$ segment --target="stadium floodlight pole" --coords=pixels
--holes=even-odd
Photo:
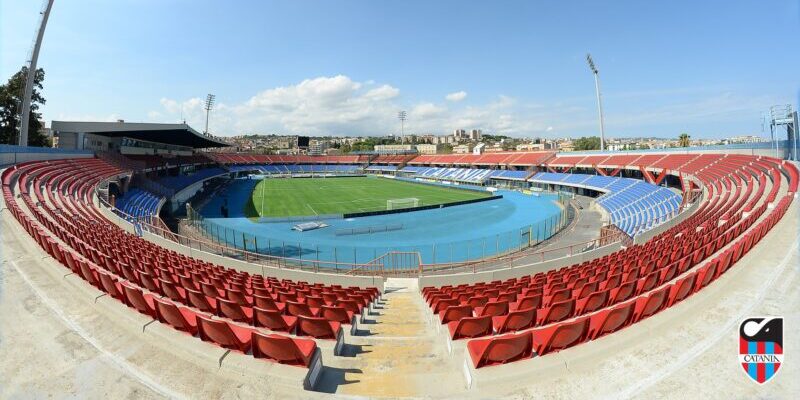
[[[42,17],[28,66],[28,72],[26,78],[26,82],[22,102],[20,120],[21,122],[18,141],[19,146],[28,146],[28,136],[31,100],[33,88],[35,80],[38,58],[41,45],[46,26],[54,0],[45,0],[46,4],[41,12]]]
[[[205,103],[206,117],[205,132],[203,132],[207,135],[208,134],[209,116],[210,112],[213,107],[215,99],[215,95],[213,94],[208,94]]]
[[[398,119],[400,120],[401,124],[401,145],[404,141],[404,121],[406,120],[407,116],[407,115],[406,111],[402,111],[398,112]]]
[[[598,70],[596,67],[590,54],[587,53],[586,59],[589,66],[594,76],[596,89],[596,94],[598,107],[600,130],[600,150],[603,151],[605,150],[604,125],[604,121],[601,98]]]

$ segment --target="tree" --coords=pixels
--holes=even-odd
[[[681,133],[679,137],[679,146],[682,147],[690,147],[691,144],[690,139],[690,135],[687,133]]]
[[[17,144],[19,131],[21,105],[28,68],[24,67],[11,77],[6,84],[0,86],[0,143]],[[40,132],[42,125],[40,121],[41,115],[38,110],[46,101],[41,94],[42,84],[45,76],[44,69],[38,68],[34,78],[34,87],[32,91],[28,132],[28,141],[30,146],[48,147],[51,145],[48,137]]]
[[[596,136],[590,137],[582,137],[574,141],[574,148],[576,151],[589,150],[600,150],[600,138]]]

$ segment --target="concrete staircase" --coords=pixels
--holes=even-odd
[[[447,354],[446,346],[427,317],[426,305],[421,296],[415,279],[389,278],[386,283],[383,299],[368,318],[367,323],[359,325],[359,331],[344,351],[344,357],[337,357],[333,360],[325,360],[327,369],[317,390],[340,394],[373,397],[426,397],[449,394],[464,388],[460,368],[460,361]]]

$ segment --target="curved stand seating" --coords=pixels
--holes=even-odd
[[[484,184],[490,179],[525,180],[532,172],[526,171],[487,169],[451,168],[407,166],[397,171],[406,174],[410,174],[414,177],[459,182],[463,182],[477,184]],[[366,169],[369,170],[374,167],[370,167]]]
[[[659,155],[660,165],[684,167],[680,172],[693,175],[703,183],[707,194],[693,215],[645,243],[631,246],[594,260],[544,273],[501,281],[423,288],[422,293],[434,313],[440,304],[456,307],[479,301],[488,305],[502,296],[507,298],[513,293],[518,299],[509,309],[532,308],[535,312],[534,323],[516,330],[528,335],[532,352],[526,352],[527,344],[517,343],[513,349],[508,349],[508,329],[497,323],[485,339],[475,339],[466,343],[475,368],[543,355],[601,337],[649,317],[685,299],[723,274],[760,240],[784,214],[793,200],[797,188],[798,172],[793,164],[770,158],[733,155]],[[489,346],[496,341],[503,344],[506,353],[492,361]],[[578,180],[574,175],[545,173],[543,179]],[[614,160],[616,156],[604,156],[604,162],[612,165],[616,162],[632,165],[637,159]],[[789,188],[785,195],[778,197],[781,186]],[[606,176],[595,181],[613,184]],[[500,315],[510,319],[509,312]],[[557,162],[564,157],[556,157],[552,162]],[[581,182],[587,182],[590,178],[583,177]],[[451,320],[448,325],[459,324]]]
[[[669,189],[635,179],[594,175],[541,172],[528,179],[529,182],[587,188],[605,193],[596,199],[597,203],[609,212],[612,223],[630,236],[634,236],[674,217],[680,209],[682,201],[681,196]]]
[[[294,155],[274,155],[252,154],[209,153],[205,155],[216,162],[222,164],[357,164],[369,162],[369,156],[365,155],[348,155],[326,156]]]
[[[669,168],[703,183],[704,196],[692,215],[644,243],[633,245],[605,256],[568,267],[519,278],[452,287],[422,288],[425,299],[455,340],[463,340],[475,369],[541,356],[605,336],[651,316],[691,296],[725,273],[779,221],[792,202],[799,183],[795,165],[767,157],[708,154],[637,155],[551,157],[549,164],[590,163],[600,166],[618,165]],[[311,365],[318,348],[341,338],[342,324],[354,324],[379,296],[378,289],[295,282],[232,270],[171,251],[129,233],[107,220],[93,204],[93,189],[102,179],[122,173],[117,167],[96,159],[21,163],[2,172],[3,196],[11,213],[44,250],[65,267],[96,288],[133,309],[189,335],[237,351],[292,365]],[[230,154],[229,162],[258,163],[258,157]],[[637,184],[613,182],[622,191]]]
[[[359,313],[379,297],[378,288],[343,287],[284,280],[228,269],[171,251],[129,233],[107,220],[93,205],[93,189],[102,180],[123,171],[99,159],[72,160],[24,163],[5,170],[2,175],[4,199],[11,213],[47,253],[91,285],[137,311],[187,334],[223,347],[281,363],[319,368],[318,362],[313,362],[318,352],[316,340],[298,338],[295,333],[324,337],[315,330],[321,321],[335,334],[324,338],[337,340],[335,351],[341,350],[340,323],[354,323],[356,318],[343,322],[341,314],[348,315],[345,309],[333,307],[336,312],[323,314],[302,331],[297,330],[297,321],[286,313],[285,301],[279,298],[284,295],[303,305],[309,300],[322,299],[316,306],[338,306],[340,302],[353,301]],[[271,327],[262,313],[274,312],[284,323],[285,332],[277,335],[265,327]],[[294,351],[276,350],[275,343],[286,345],[293,342]],[[23,202],[18,203],[15,191]]]
[[[151,216],[158,215],[159,205],[163,198],[147,191],[137,188],[132,188],[122,196],[116,199],[115,207],[123,212],[126,218],[131,217],[135,219],[146,218]]]
[[[258,171],[264,174],[271,175],[304,174],[332,174],[336,173],[349,174],[354,174],[362,171],[362,166],[353,164],[334,164],[330,165],[318,164],[263,164],[259,165],[231,165],[227,167],[229,171],[233,172],[252,171]]]

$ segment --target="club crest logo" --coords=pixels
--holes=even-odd
[[[783,317],[757,317],[744,320],[739,326],[739,361],[748,377],[760,384],[767,382],[777,373],[783,361]]]

